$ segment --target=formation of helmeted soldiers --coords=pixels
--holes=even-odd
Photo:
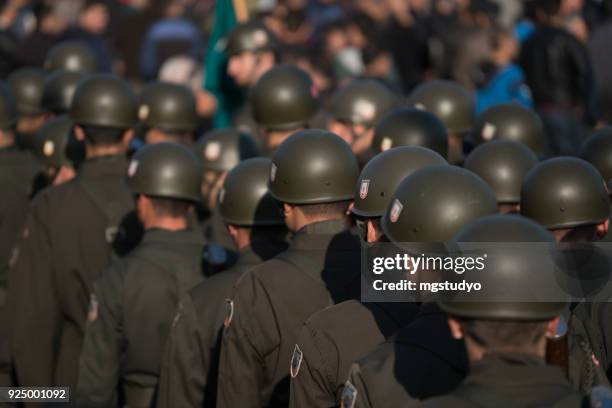
[[[69,386],[72,402],[79,406],[178,407],[443,407],[565,407],[608,406],[612,354],[612,303],[602,302],[434,302],[366,302],[361,298],[362,248],[381,243],[502,242],[510,249],[503,261],[486,265],[490,280],[511,293],[514,281],[529,281],[539,271],[511,265],[524,265],[512,243],[588,243],[608,238],[612,168],[612,128],[602,127],[585,140],[579,157],[549,157],[543,123],[534,111],[516,104],[498,104],[475,117],[474,97],[458,83],[442,80],[423,82],[405,99],[374,79],[353,79],[323,102],[308,74],[293,64],[275,64],[273,35],[258,23],[241,24],[229,34],[225,51],[232,57],[255,56],[265,67],[259,77],[245,78],[241,85],[249,89],[249,98],[236,117],[236,127],[197,134],[196,98],[186,87],[164,82],[148,82],[138,93],[121,77],[96,73],[95,57],[79,42],[63,43],[49,50],[44,69],[19,69],[0,85],[0,265],[2,289],[0,323],[0,386]],[[552,339],[564,334],[567,347],[562,364],[546,360]]]

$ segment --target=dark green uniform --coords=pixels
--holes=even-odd
[[[68,182],[41,192],[32,203],[15,265],[11,271],[9,283],[9,304],[12,321],[12,350],[18,382],[23,386],[49,386],[53,385],[76,386],[78,362],[90,296],[96,276],[111,259],[114,245],[118,254],[126,251],[132,245],[124,242],[117,246],[126,237],[132,237],[134,229],[128,227],[126,234],[119,224],[133,219],[128,216],[134,205],[132,194],[123,181],[127,170],[127,159],[120,155],[99,157],[85,161],[80,168],[76,178]]]
[[[290,361],[303,322],[312,314],[330,305],[359,296],[360,247],[359,238],[346,229],[345,222],[339,220],[313,223],[306,226],[296,233],[287,251],[264,263],[242,276],[235,289],[232,308],[233,314],[224,331],[219,370],[218,407],[243,407],[286,406],[289,398],[289,383]]]
[[[544,361],[532,355],[513,353],[491,353],[485,355],[483,359],[473,364],[470,369],[470,373],[458,387],[447,395],[430,399],[424,402],[421,406],[426,407],[533,407],[581,407],[586,402],[582,395],[575,391],[558,367],[546,365]]]
[[[339,406],[343,387],[352,362],[363,356],[410,321],[418,309],[418,305],[414,303],[361,303],[355,300],[350,300],[325,309],[312,315],[304,324],[296,344],[303,356],[299,368],[291,380],[291,407],[326,407]]]
[[[258,254],[252,248],[248,247],[242,251],[238,260],[233,267],[206,280],[189,291],[188,295],[182,298],[178,314],[167,342],[165,354],[162,364],[157,403],[157,407],[199,406],[216,407],[217,377],[222,328],[227,313],[225,299],[230,298],[232,294],[232,288],[242,274],[279,252],[281,248],[269,254]]]
[[[345,408],[351,407],[350,403],[354,400],[354,407],[371,407],[400,406],[405,407],[418,406],[418,400],[448,392],[458,385],[467,373],[468,361],[463,341],[455,340],[451,335],[447,322],[447,317],[435,304],[423,304],[420,312],[411,324],[401,329],[387,341],[379,345],[367,355],[352,365],[342,397]]]
[[[146,407],[151,406],[158,380],[161,357],[180,296],[202,279],[201,266],[202,237],[192,230],[171,231],[160,229],[151,229],[146,232],[141,244],[125,257],[112,263],[103,270],[96,282],[88,317],[88,323],[80,362],[77,395],[78,402],[94,406],[118,406],[118,395],[122,395],[119,406]]]

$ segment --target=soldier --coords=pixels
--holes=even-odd
[[[449,163],[454,164],[461,164],[464,158],[463,153],[464,138],[469,132],[473,124],[475,112],[475,102],[473,97],[467,90],[457,83],[451,81],[441,80],[436,80],[423,83],[413,90],[409,97],[409,104],[418,109],[427,111],[437,116],[444,124],[448,133],[448,144],[449,148],[448,159]]]
[[[72,100],[78,84],[85,79],[88,75],[81,72],[64,71],[60,70],[49,75],[45,80],[43,85],[42,104],[44,109],[53,115],[67,114],[70,108]]]
[[[86,43],[78,41],[65,41],[58,44],[49,50],[45,59],[44,68],[49,72],[53,72],[59,70],[89,74],[95,73],[98,69],[98,63],[95,55]]]
[[[273,33],[268,30],[261,22],[253,20],[236,26],[229,34],[226,41],[225,52],[228,57],[227,73],[239,87],[244,89],[247,96],[249,91],[265,73],[277,64],[277,53],[279,44]],[[253,118],[252,109],[249,103],[240,98],[238,105],[233,107],[233,122],[234,126],[253,134],[257,134],[257,125]],[[219,97],[227,99],[227,93],[222,93]],[[222,105],[230,101],[220,101]]]
[[[220,214],[239,252],[239,258],[236,264],[224,272],[211,277],[198,285],[182,298],[180,307],[167,343],[162,368],[157,403],[158,407],[192,406],[216,407],[217,377],[221,337],[226,311],[226,299],[231,298],[233,285],[246,272],[286,248],[286,230],[279,203],[269,195],[268,188],[271,160],[264,158],[252,158],[242,162],[229,172],[220,195]]]
[[[239,86],[247,88],[253,86],[263,74],[276,65],[276,54],[279,44],[275,37],[261,22],[252,20],[237,26],[228,34],[225,51],[229,59],[228,61],[227,72]]]
[[[152,82],[145,86],[140,95],[139,120],[145,128],[144,139],[145,143],[150,144],[162,142],[175,142],[190,145],[194,142],[194,132],[198,122],[195,97],[189,89],[183,86],[162,82]]]
[[[449,391],[460,382],[466,372],[468,364],[464,346],[461,341],[453,339],[446,323],[446,317],[433,302],[424,303],[413,321],[352,365],[342,396],[342,406],[369,407],[385,406],[391,404],[399,406],[416,406],[421,399]],[[434,165],[417,170],[401,182],[390,201],[391,205],[387,208],[380,224],[387,238],[396,243],[439,243],[448,241],[465,225],[477,219],[497,212],[497,204],[494,193],[482,179],[468,171],[454,166]]]
[[[218,210],[218,196],[228,172],[245,159],[256,157],[260,155],[256,140],[250,134],[232,128],[228,129],[214,130],[205,133],[196,143],[195,148],[202,159],[204,172],[201,190],[203,201],[202,206],[198,208],[203,231],[207,241],[205,256],[209,269],[206,274],[212,274],[231,266],[236,260],[237,250]]]
[[[487,261],[485,270],[489,280],[497,286],[503,300],[492,300],[477,302],[465,292],[459,292],[450,300],[440,301],[440,307],[449,314],[448,322],[453,338],[464,340],[470,362],[469,374],[460,385],[447,395],[426,400],[421,406],[428,407],[469,407],[542,406],[584,407],[587,400],[572,387],[558,367],[545,364],[546,338],[555,335],[560,315],[566,305],[562,302],[520,302],[514,299],[523,299],[524,292],[517,293],[518,288],[524,289],[517,281],[532,281],[534,275],[542,271],[524,261],[524,253],[509,246],[508,251]],[[457,242],[533,242],[554,243],[554,238],[544,228],[523,217],[491,216],[465,226],[453,240]]]
[[[603,179],[595,167],[581,159],[570,157],[560,157],[543,161],[528,173],[523,183],[521,194],[521,214],[533,219],[551,231],[557,242],[570,243],[596,241],[607,234],[609,226],[609,213],[610,205],[609,192]],[[612,309],[609,302],[580,302],[570,310],[566,310],[563,315],[569,329],[568,335],[565,339],[569,352],[568,372],[570,380],[575,387],[586,393],[590,392],[593,386],[610,384],[605,375],[612,365],[606,351],[612,348]]]
[[[17,144],[22,148],[32,148],[34,136],[44,123],[47,117],[46,113],[42,105],[43,84],[45,79],[45,71],[35,68],[23,68],[12,73],[7,79],[7,81],[16,99],[17,112],[18,118],[16,127],[17,135]]]
[[[526,145],[509,140],[495,140],[481,145],[472,151],[465,160],[464,167],[483,178],[495,192],[501,213],[515,213],[519,212],[520,194],[522,183],[528,171],[539,163],[537,157]]]
[[[493,140],[502,139],[510,140],[521,143],[527,146],[540,157],[548,153],[546,138],[542,121],[538,115],[532,110],[518,104],[512,104],[502,104],[491,107],[478,116],[472,129],[470,137],[472,142],[477,145]]]
[[[24,386],[48,386],[53,385],[76,386],[78,362],[87,314],[88,300],[96,275],[110,260],[114,253],[123,254],[133,247],[132,237],[137,230],[129,216],[134,207],[132,193],[123,182],[128,166],[125,156],[137,119],[137,99],[127,83],[111,75],[94,75],[80,84],[74,96],[70,117],[75,124],[74,130],[77,138],[85,143],[86,159],[73,180],[41,192],[32,203],[23,236],[18,248],[19,253],[9,278],[9,305],[12,318],[12,351],[18,383]]]
[[[228,304],[227,318],[223,335],[219,368],[218,407],[243,407],[286,406],[289,398],[289,366],[292,373],[300,367],[301,355],[294,346],[302,324],[311,314],[333,304],[356,297],[359,292],[359,239],[348,228],[347,211],[353,196],[353,191],[358,175],[357,161],[348,144],[331,132],[315,129],[296,132],[281,144],[273,155],[269,181],[271,195],[282,203],[287,227],[295,233],[288,250],[265,262],[243,275],[236,285],[232,299]]]
[[[349,300],[322,310],[312,315],[304,324],[295,347],[302,352],[302,360],[298,369],[292,372],[290,407],[329,407],[339,405],[341,394],[351,363],[372,349],[410,321],[418,309],[417,303],[361,303],[355,300]],[[397,186],[406,177],[419,168],[436,164],[446,164],[445,160],[438,154],[426,148],[402,146],[388,150],[376,156],[366,164],[359,177],[354,197],[353,216],[359,220],[363,235],[368,243],[374,243],[380,240],[383,234],[380,225],[380,219],[384,213]]]
[[[125,257],[114,261],[101,272],[97,279],[91,298],[84,341],[79,366],[77,401],[87,406],[115,406],[148,407],[153,405],[164,347],[178,303],[178,299],[203,278],[201,269],[202,237],[188,226],[188,215],[194,203],[200,199],[201,163],[194,153],[186,147],[172,143],[159,143],[139,150],[133,157],[128,169],[128,184],[135,195],[138,215],[145,229],[145,234],[141,243]]]
[[[397,96],[386,86],[374,79],[354,79],[336,92],[330,102],[330,112],[331,120],[327,128],[342,137],[347,143],[351,144],[353,151],[359,158],[371,144],[374,134],[374,128],[385,114],[391,111],[399,102]]]
[[[296,131],[308,127],[308,122],[315,114],[319,107],[318,97],[313,83],[307,73],[295,66],[287,64],[274,67],[264,74],[251,90],[250,97],[250,102],[254,119],[260,129],[260,133],[264,142],[265,150],[271,154],[289,135]]]
[[[370,150],[375,153],[382,152],[394,147],[401,146],[420,146],[428,148],[438,153],[445,158],[448,156],[448,135],[443,123],[435,116],[428,112],[410,108],[399,108],[384,116],[376,127]]]
[[[10,332],[7,326],[8,312],[6,316],[5,300],[8,281],[8,271],[13,247],[18,239],[25,220],[28,203],[32,190],[34,179],[39,169],[34,157],[30,151],[19,149],[16,144],[15,128],[17,120],[16,102],[8,85],[0,80],[0,188],[2,192],[2,199],[0,203],[0,384],[7,386],[11,385],[10,378],[10,360],[8,348],[8,337]]]
[[[77,169],[84,159],[85,154],[83,144],[76,139],[72,131],[73,123],[67,115],[62,115],[48,120],[36,135],[33,150],[38,159],[45,167],[43,185],[41,188],[50,184],[54,185],[58,185],[71,179],[75,176]]]

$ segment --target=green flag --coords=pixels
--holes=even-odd
[[[231,126],[232,111],[243,102],[243,95],[226,72],[228,59],[224,52],[225,37],[237,24],[237,20],[234,9],[232,0],[217,0],[215,8],[214,20],[212,33],[209,41],[205,64],[204,77],[204,88],[215,96],[217,100],[217,110],[213,119],[213,126],[216,128],[222,128]]]

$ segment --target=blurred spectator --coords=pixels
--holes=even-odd
[[[532,91],[535,107],[542,117],[547,131],[549,145],[553,154],[562,155],[576,154],[584,135],[583,123],[593,124],[596,119],[593,72],[589,55],[584,45],[563,28],[563,21],[560,14],[560,0],[534,0],[535,4],[536,29],[533,34],[523,45],[520,62],[525,72],[528,84]]]
[[[166,2],[162,14],[163,18],[154,24],[146,34],[140,55],[140,70],[142,75],[145,80],[150,80],[156,77],[160,66],[167,59],[177,55],[186,54],[198,59],[202,56],[204,47],[198,28],[189,20],[185,16],[185,7],[182,1],[177,0],[173,0],[169,2]]]
[[[113,48],[117,50],[124,64],[124,74],[129,80],[134,81],[140,80],[140,50],[149,29],[162,15],[165,0],[139,0],[131,2],[131,11],[118,22],[115,30],[111,33],[112,37]]]
[[[481,66],[477,83],[477,114],[496,104],[516,102],[528,107],[533,107],[530,89],[526,84],[523,70],[517,65],[512,62],[518,54],[518,42],[511,30],[502,28],[493,29],[490,35],[491,51],[491,59]]]
[[[430,28],[431,19],[426,9],[427,2],[414,0],[407,2],[400,0],[392,0],[391,5],[393,10],[387,30],[383,40],[388,46],[395,66],[402,83],[404,92],[408,93],[419,83],[423,80],[430,69],[429,52],[430,39],[432,32]]]
[[[98,61],[98,67],[101,72],[112,72],[112,56],[107,44],[107,40],[105,36],[109,20],[109,14],[107,2],[103,0],[87,0],[79,16],[77,26],[68,29],[64,35],[64,39],[71,39],[80,40],[86,42],[95,53]]]
[[[25,37],[20,47],[16,51],[15,58],[17,66],[35,66],[42,67],[46,53],[57,42],[59,37],[66,27],[66,22],[56,8],[46,1],[38,1],[33,5],[32,10],[36,23],[35,30]]]
[[[602,107],[602,111],[603,119],[608,123],[612,123],[612,54],[610,51],[610,45],[612,42],[612,19],[608,19],[606,23],[600,26],[593,32],[588,44],[589,53],[592,59],[597,86],[598,94],[597,93],[598,106]]]

